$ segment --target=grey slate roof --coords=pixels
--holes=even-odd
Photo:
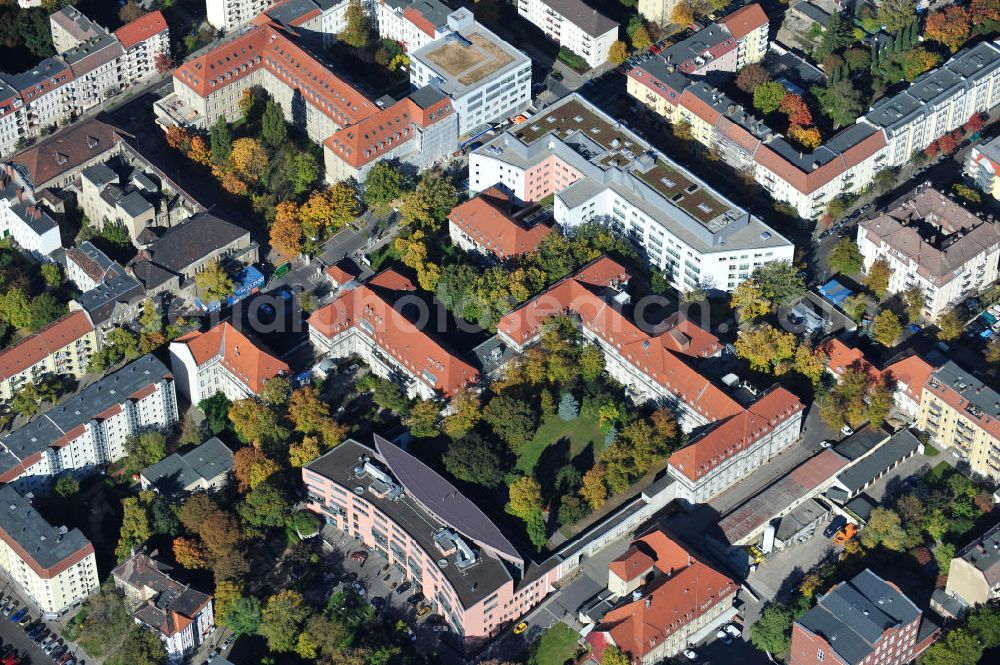
[[[1000,582],[1000,523],[992,528],[980,538],[966,545],[956,556],[965,560],[975,566],[984,576],[987,582],[991,587]]]
[[[60,59],[53,57],[45,59],[32,68],[23,72],[15,74],[5,74],[5,80],[13,87],[19,91],[24,91],[31,87],[56,76],[69,73],[69,67]]]
[[[151,262],[168,271],[179,274],[187,268],[213,252],[235,241],[242,236],[248,235],[249,231],[208,213],[199,213],[177,226],[171,228],[157,241],[148,247]]]
[[[52,526],[10,485],[0,485],[0,529],[8,539],[17,544],[42,568],[51,568],[89,546],[90,542],[79,529],[75,528],[65,533]]]
[[[881,443],[885,441],[890,437],[891,434],[880,428],[874,428],[866,426],[834,446],[834,450],[851,461],[853,461],[867,454]]]
[[[127,559],[111,572],[114,578],[138,592],[153,591],[153,597],[146,603],[136,609],[133,615],[139,621],[167,635],[172,635],[182,628],[177,625],[175,614],[193,619],[207,603],[211,601],[212,596],[196,590],[173,579],[169,575],[171,568],[167,565],[154,560],[146,554],[137,554]]]
[[[592,37],[598,37],[613,29],[618,29],[618,24],[589,5],[581,0],[543,0],[544,3]]]
[[[119,176],[105,163],[99,163],[83,169],[81,176],[91,182],[95,187],[100,188],[108,184],[118,182]]]
[[[987,417],[991,416],[996,419],[1000,419],[1000,393],[994,388],[980,380],[954,362],[949,360],[932,374],[932,380],[948,386],[952,389],[959,392],[967,402],[966,411],[971,407],[982,411]]]
[[[154,208],[138,191],[132,191],[117,201],[117,205],[127,214],[133,218],[145,213]]]
[[[0,446],[13,457],[0,458],[0,462],[22,461],[36,453],[42,453],[73,429],[86,423],[112,407],[121,403],[140,390],[162,380],[170,374],[170,370],[153,355],[146,355],[80,391],[22,427],[0,438]],[[5,463],[0,472],[12,469]]]
[[[441,571],[455,589],[458,598],[464,607],[471,607],[514,579],[503,563],[493,555],[479,551],[477,562],[463,571],[459,569],[453,560],[454,556],[442,557],[434,538],[441,529],[454,526],[440,521],[437,517],[428,512],[418,499],[410,495],[411,489],[420,492],[420,488],[412,488],[397,478],[404,490],[401,496],[394,500],[389,496],[380,497],[363,488],[370,482],[357,476],[354,471],[361,457],[366,457],[382,462],[375,450],[349,439],[305,467],[313,473],[328,479],[347,491],[351,491],[360,486],[365,500],[373,505],[413,539],[431,560],[443,560],[446,564]]]
[[[879,505],[876,501],[866,494],[862,493],[852,499],[844,507],[866,523],[870,517],[872,512]]]
[[[921,442],[906,428],[896,433],[886,442],[869,455],[847,469],[838,476],[838,480],[852,492],[858,491],[901,460],[915,453]]]
[[[116,266],[101,283],[94,288],[80,295],[75,301],[83,310],[87,312],[95,326],[99,326],[110,319],[119,305],[131,305],[144,297],[145,291],[141,283],[135,278]]]
[[[165,494],[191,489],[203,480],[210,482],[219,476],[227,473],[232,469],[234,454],[218,437],[213,437],[183,455],[175,453],[161,461],[143,470],[141,474],[149,483]]]
[[[888,628],[909,624],[921,616],[921,612],[905,595],[867,569],[850,580],[839,584],[819,599],[816,606],[796,622],[811,632],[822,636],[848,665],[856,665],[875,650],[875,645]]]

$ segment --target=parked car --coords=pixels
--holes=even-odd
[[[405,602],[409,605],[414,606],[418,604],[423,598],[422,594],[417,593],[408,597]]]
[[[366,595],[366,589],[362,583],[358,582],[354,582],[352,585],[352,589],[359,595],[363,597]]]
[[[430,607],[426,605],[422,605],[417,611],[416,616],[419,619],[427,615],[430,611]]]
[[[29,625],[33,620],[31,616],[26,614],[18,621],[18,625],[23,628]]]
[[[696,661],[700,658],[694,650],[688,649],[683,651],[683,655],[687,658],[692,661]]]
[[[27,608],[22,608],[12,615],[11,615],[10,619],[11,623],[18,623],[23,617],[27,615]]]
[[[347,573],[340,578],[340,583],[345,584],[356,581],[358,577],[357,573],[351,572]]]
[[[368,558],[368,553],[363,551],[356,551],[351,554],[351,560],[358,562],[363,566]]]
[[[520,622],[515,626],[513,630],[513,634],[518,635],[523,634],[527,629],[529,625],[525,622]]]
[[[858,529],[856,525],[852,523],[848,523],[845,527],[838,532],[834,538],[834,543],[839,544],[844,544],[854,538],[858,534]]]
[[[854,430],[848,425],[845,424],[841,429],[841,434],[845,436],[851,436],[854,434]]]
[[[408,591],[411,587],[411,583],[405,581],[398,586],[395,590],[397,594],[402,595]]]
[[[386,603],[384,599],[380,597],[373,597],[370,602],[373,607],[378,611],[380,611],[384,608]]]
[[[827,538],[831,538],[848,524],[845,516],[841,515],[837,515],[824,530],[824,536]]]
[[[742,634],[741,630],[731,623],[724,626],[724,630],[730,635],[735,638],[741,638]]]
[[[446,632],[449,630],[448,626],[441,624],[437,624],[432,626],[432,631],[435,632]]]
[[[727,645],[732,643],[732,638],[723,630],[719,630],[716,634],[716,639]]]

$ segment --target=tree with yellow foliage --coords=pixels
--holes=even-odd
[[[191,139],[187,155],[194,162],[204,166],[211,166],[211,153],[203,137],[198,134]]]
[[[322,454],[318,438],[307,436],[300,442],[289,446],[289,463],[294,467],[299,468],[303,467]]]
[[[608,59],[613,65],[619,65],[627,59],[628,55],[628,49],[626,43],[622,40],[615,40],[612,44],[609,50]]]
[[[237,451],[233,460],[233,471],[238,483],[239,492],[244,493],[254,489],[280,470],[280,466],[261,451],[253,447],[245,447]]]
[[[298,207],[294,202],[286,201],[277,204],[275,219],[270,229],[270,246],[286,260],[292,259],[302,251],[302,226],[299,220]]]
[[[195,539],[187,538],[182,536],[174,539],[172,546],[175,559],[179,565],[187,569],[197,569],[204,568],[206,563],[204,550],[200,543]]]
[[[671,15],[671,21],[676,24],[685,27],[693,23],[695,16],[693,7],[688,0],[682,0],[675,5]]]
[[[210,260],[202,270],[195,274],[195,283],[202,301],[206,303],[226,297],[233,292],[234,285],[232,280],[217,260]]]
[[[542,506],[541,486],[537,480],[529,476],[522,476],[509,483],[509,501],[506,507],[509,514],[525,519],[535,511],[541,510]]]
[[[240,174],[249,180],[256,182],[260,181],[267,169],[268,163],[268,155],[261,141],[255,138],[245,137],[237,139],[233,142],[230,157],[234,166]]]
[[[608,491],[604,480],[606,473],[605,467],[598,463],[583,475],[581,487],[579,491],[580,496],[584,499],[593,510],[599,509],[606,503]]]
[[[741,332],[735,344],[735,348],[737,355],[749,361],[752,368],[758,371],[769,372],[773,371],[776,367],[792,358],[796,349],[796,340],[794,334],[781,331],[770,325],[766,324],[753,329],[745,330]]]

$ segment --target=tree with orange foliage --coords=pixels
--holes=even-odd
[[[338,182],[332,187],[325,190],[318,190],[314,192],[300,209],[299,214],[303,228],[321,232],[329,228],[340,228],[356,217],[360,211],[355,191],[346,182]]]
[[[158,53],[154,59],[154,67],[159,74],[165,74],[173,68],[175,64],[173,59],[168,52],[164,51],[159,53]]]
[[[790,123],[794,125],[807,126],[811,125],[813,121],[811,112],[800,95],[793,93],[787,93],[780,103],[779,110],[787,115]]]
[[[245,195],[248,189],[247,184],[232,171],[225,171],[222,176],[221,183],[224,190],[232,194],[239,195]]]
[[[252,490],[280,470],[279,465],[257,448],[247,446],[235,452],[233,463],[233,471],[238,483],[238,489],[242,493]]]
[[[979,26],[984,23],[1000,21],[1000,3],[995,0],[972,0],[969,9],[970,18],[973,25]]]
[[[172,148],[186,152],[189,150],[191,143],[191,137],[189,133],[185,128],[171,124],[166,131],[166,137],[168,145]]]
[[[206,563],[204,550],[200,543],[193,539],[181,536],[174,539],[173,544],[173,551],[175,559],[179,565],[187,569],[197,569],[204,568]]]
[[[789,137],[804,148],[811,150],[817,148],[821,143],[821,136],[818,130],[814,127],[805,127],[793,124],[789,128],[788,133]]]
[[[232,145],[231,160],[236,169],[247,179],[258,183],[266,171],[268,164],[268,155],[260,140],[246,137],[235,140]]]
[[[298,214],[298,206],[293,202],[285,201],[277,204],[275,219],[270,229],[270,246],[286,260],[290,260],[299,254],[302,249],[302,228]]]
[[[969,10],[957,5],[952,5],[941,10],[931,12],[926,19],[924,34],[925,38],[938,42],[948,47],[953,54],[968,40],[972,30],[972,24]]]
[[[593,510],[600,509],[606,501],[608,492],[605,482],[606,469],[603,465],[597,464],[584,474],[582,480],[582,485],[579,491],[580,496],[584,499]]]
[[[196,163],[206,166],[211,165],[211,153],[203,137],[199,135],[195,135],[190,142],[190,146],[187,152],[187,156]]]
[[[982,114],[976,113],[971,116],[963,126],[964,131],[972,133],[980,131],[985,127],[986,123]]]
[[[938,139],[937,143],[941,151],[945,155],[949,155],[954,152],[958,145],[958,142],[952,134],[946,134]]]

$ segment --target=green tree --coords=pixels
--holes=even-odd
[[[892,34],[896,34],[901,30],[908,27],[914,19],[915,11],[915,3],[911,0],[882,0],[879,4],[877,16],[878,21]]]
[[[951,562],[955,556],[956,550],[955,546],[949,543],[941,543],[934,548],[933,553],[938,569],[938,575],[948,575]]]
[[[287,127],[283,111],[279,103],[269,99],[265,106],[264,112],[261,118],[261,138],[269,145],[275,149],[284,143],[287,137]]]
[[[579,403],[569,391],[563,394],[558,407],[558,414],[561,419],[566,421],[575,420],[579,414]]]
[[[65,315],[67,311],[66,305],[58,300],[52,293],[46,292],[36,296],[31,300],[30,309],[30,327],[32,331],[38,331]]]
[[[298,592],[290,590],[282,590],[269,598],[262,612],[258,633],[267,640],[268,647],[271,651],[280,653],[294,651],[299,633],[310,612],[302,596]]]
[[[401,196],[406,180],[404,175],[398,166],[388,161],[379,161],[370,170],[365,180],[363,188],[363,200],[366,206],[374,208],[384,207]]]
[[[980,662],[983,654],[983,646],[972,633],[963,628],[955,628],[949,632],[945,638],[930,646],[924,654],[922,660],[923,665],[967,665]]]
[[[861,271],[863,267],[863,257],[856,243],[849,238],[844,238],[839,241],[831,252],[829,259],[830,267],[837,271],[848,275],[852,275]]]
[[[877,507],[872,512],[867,525],[861,532],[861,543],[868,548],[873,548],[881,544],[887,549],[895,551],[901,551],[905,548],[906,540],[906,534],[898,514],[889,508]]]
[[[817,60],[823,60],[826,56],[840,51],[851,45],[854,41],[853,27],[851,21],[842,12],[833,12],[828,23],[824,30],[820,44],[814,55]]]
[[[903,328],[902,324],[897,316],[890,310],[886,309],[879,313],[875,318],[871,326],[871,331],[874,339],[884,346],[891,347],[902,332]]]
[[[915,285],[909,288],[902,293],[903,299],[907,306],[908,320],[912,323],[917,321],[921,316],[926,302],[926,298],[923,291],[920,287]]]
[[[127,437],[124,444],[125,450],[129,457],[130,466],[137,470],[143,469],[164,459],[166,455],[166,438],[163,433],[156,431],[148,431]]]
[[[442,457],[442,462],[448,473],[458,479],[492,488],[500,484],[510,467],[509,455],[496,445],[474,432],[470,432],[458,440],[451,442]]]
[[[753,279],[747,279],[738,285],[731,295],[731,307],[737,311],[738,321],[743,322],[754,321],[770,313],[772,306],[771,302],[765,297],[763,288]]]
[[[16,286],[7,288],[0,296],[0,317],[11,326],[20,329],[28,329],[31,324],[32,315],[30,302],[22,289]]]
[[[426,204],[428,210],[433,218],[440,223],[446,219],[448,214],[458,203],[457,191],[452,181],[439,171],[428,170],[423,172],[418,181],[415,192]]]
[[[751,628],[751,643],[758,649],[773,654],[782,654],[787,651],[790,643],[790,636],[793,617],[792,612],[782,605],[772,602],[765,607],[760,618]]]
[[[836,128],[854,123],[864,109],[861,93],[857,90],[849,79],[843,79],[823,87],[815,87],[811,90],[819,102],[823,112],[833,123]]]
[[[535,478],[528,476],[520,476],[509,483],[509,501],[506,507],[507,512],[522,519],[527,520],[534,511],[541,511],[542,507],[541,485]]]
[[[535,417],[529,405],[524,401],[503,395],[499,395],[491,399],[482,412],[483,420],[488,423],[499,438],[516,450],[524,445],[532,438],[536,425]]]
[[[204,413],[209,429],[214,436],[227,430],[230,424],[228,415],[231,407],[231,401],[221,392],[216,392],[212,397],[201,400],[197,407]]]
[[[795,266],[786,261],[773,261],[760,266],[753,271],[752,278],[759,287],[765,299],[779,306],[790,304],[805,295],[806,289],[804,280]]]
[[[167,661],[167,656],[164,645],[159,636],[154,632],[133,624],[127,631],[120,645],[110,657],[105,661],[106,665],[165,665]]]
[[[232,135],[228,124],[223,116],[220,116],[210,129],[210,142],[212,161],[216,164],[221,166],[227,163],[232,149]]]
[[[753,94],[753,101],[754,107],[765,115],[777,111],[787,92],[786,88],[781,83],[774,81],[770,81],[761,84],[754,89]]]
[[[79,481],[71,475],[64,475],[59,477],[55,484],[55,492],[62,497],[69,497],[78,493],[80,489]]]
[[[292,180],[293,188],[296,194],[301,194],[309,190],[315,184],[320,172],[320,168],[316,159],[311,153],[305,152],[301,152],[296,154],[293,160]]]
[[[262,604],[255,596],[240,596],[229,608],[221,620],[237,635],[239,636],[256,635],[260,627],[262,619]]]
[[[283,527],[292,511],[292,505],[283,492],[269,482],[263,482],[247,494],[245,499],[238,507],[238,512],[245,526],[250,530],[260,531],[269,528]]]
[[[971,611],[966,620],[966,627],[976,638],[985,649],[993,649],[1000,645],[1000,612],[995,604],[978,605]]]
[[[411,435],[417,438],[430,438],[438,435],[437,421],[440,415],[441,408],[439,404],[433,400],[419,400],[410,407],[408,416],[403,423],[410,428]]]
[[[129,556],[133,549],[146,542],[153,535],[146,506],[142,503],[138,497],[127,497],[122,500],[123,519],[119,534],[119,541],[115,553],[120,562]]]
[[[52,263],[42,263],[40,270],[42,277],[45,282],[47,287],[55,289],[61,286],[62,282],[62,273],[58,264]]]

